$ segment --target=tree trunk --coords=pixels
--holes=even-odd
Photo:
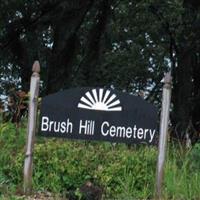
[[[52,27],[54,32],[53,45],[51,53],[48,64],[48,77],[46,89],[47,94],[55,92],[67,86],[68,88],[70,85],[70,78],[71,78],[73,62],[76,55],[78,40],[76,33],[80,27],[84,19],[84,18],[91,6],[93,1],[88,0],[83,3],[80,1],[76,2],[77,6],[73,9],[69,10],[68,8],[64,8],[58,12],[60,13],[57,18],[53,23]]]
[[[96,70],[99,59],[101,57],[102,49],[102,38],[106,30],[106,28],[110,14],[111,5],[112,1],[110,0],[101,0],[103,1],[99,2],[98,9],[98,13],[96,17],[94,19],[93,25],[88,35],[88,42],[87,44],[85,57],[80,66],[81,70],[81,72],[83,75],[83,79],[80,83],[84,86],[101,86],[98,84],[100,84],[96,79],[96,75],[97,71]]]
[[[192,118],[192,122],[196,131],[199,132],[200,132],[200,61],[199,51],[197,51],[198,53],[194,54],[195,62],[193,66],[193,85],[194,83],[193,90],[193,103]]]
[[[194,2],[185,0],[183,6],[185,10],[182,16],[182,21],[184,29],[180,35],[178,43],[177,59],[176,76],[176,81],[174,84],[173,92],[174,100],[173,104],[174,108],[174,115],[175,117],[173,122],[176,127],[176,134],[181,140],[186,139],[186,134],[191,134],[191,128],[191,124],[195,121],[197,122],[200,116],[200,112],[198,109],[198,107],[200,111],[200,106],[199,103],[194,104],[194,99],[199,99],[199,95],[200,91],[199,90],[200,78],[199,74],[200,72],[198,64],[197,55],[196,53],[198,48],[198,43],[195,41],[199,40],[198,32],[195,27],[195,23],[194,23],[197,18],[197,11],[193,4]]]
[[[191,112],[192,108],[191,105],[192,83],[192,69],[191,71],[192,56],[190,51],[189,51],[184,50],[179,53],[178,58],[177,77],[175,88],[174,86],[175,91],[173,92],[174,98],[174,114],[175,118],[174,121],[176,125],[176,133],[181,140],[183,140],[185,135],[186,130],[189,124],[189,122],[191,118]]]

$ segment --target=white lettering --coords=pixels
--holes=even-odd
[[[67,123],[63,122],[61,124],[61,130],[60,128],[61,133],[65,133],[66,131],[66,124]]]
[[[72,122],[69,121],[69,119],[67,119],[66,132],[68,133],[72,133],[73,126]]]
[[[117,131],[115,132],[117,132],[116,136],[119,137],[123,137],[123,139],[126,135],[126,131],[125,127],[119,127],[121,126],[117,127]]]
[[[49,131],[53,130],[51,129],[54,123],[54,121],[50,121],[49,127]]]
[[[126,130],[126,136],[127,138],[131,138],[132,134],[132,128],[130,127],[129,126]]]
[[[131,139],[131,138],[141,140],[145,140],[147,139],[147,135],[150,134],[150,138],[148,142],[151,143],[155,134],[155,130],[153,130],[153,131],[149,129],[137,128],[137,127],[135,124],[133,127],[127,126],[129,127],[121,126],[117,126],[109,124],[109,122],[105,121],[104,121],[101,126],[101,133],[103,136],[107,136],[112,138],[114,137],[118,138],[122,138]]]
[[[102,123],[101,128],[101,132],[103,136],[107,136],[109,132],[108,133],[108,129],[105,133],[104,130],[104,126],[105,126],[109,127],[109,123],[106,121]]]
[[[142,139],[143,137],[143,129],[141,128],[139,128],[137,132],[137,135],[138,139]]]
[[[111,126],[109,132],[110,132],[110,136],[113,137],[115,136],[116,130],[115,126]]]
[[[136,138],[136,133],[137,129],[136,124],[133,129],[133,137]]]
[[[150,129],[145,129],[144,132],[144,139],[146,139],[147,133],[149,130]]]
[[[155,134],[155,130],[152,131],[151,129],[149,130],[150,134],[150,138],[149,142],[151,143]]]
[[[80,120],[79,129],[79,134],[83,133],[82,132],[82,128],[84,132],[84,134],[86,134],[87,126],[87,119],[84,125],[82,124],[82,120]]]
[[[48,126],[49,118],[47,117],[42,117],[41,130],[43,131],[47,131],[48,130]]]
[[[73,125],[68,118],[66,122],[54,121],[49,120],[49,118],[45,116],[42,117],[41,127],[41,131],[45,131],[59,133],[57,132],[66,133],[64,132],[68,133],[72,133]]]
[[[60,126],[60,122],[54,122],[54,130],[55,132],[59,132]]]

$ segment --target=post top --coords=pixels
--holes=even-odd
[[[40,73],[40,66],[39,61],[36,60],[33,65],[32,70],[33,72]]]
[[[164,83],[167,84],[171,84],[172,81],[171,72],[167,72],[165,75],[164,79]]]

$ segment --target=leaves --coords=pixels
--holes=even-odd
[[[178,0],[160,1],[156,0],[118,1],[92,1],[88,0],[83,3],[79,0],[74,3],[62,0],[44,1],[13,0],[0,3],[1,12],[0,33],[0,44],[1,48],[0,55],[0,92],[6,96],[11,88],[21,89],[27,92],[29,88],[32,62],[36,59],[41,61],[41,96],[71,87],[91,86],[96,87],[112,87],[135,94],[144,93],[144,98],[160,106],[161,102],[162,79],[165,72],[171,70],[173,78],[173,89],[172,96],[173,112],[171,121],[173,126],[180,124],[179,134],[184,136],[190,120],[198,130],[199,115],[199,91],[200,77],[199,62],[200,58],[199,47],[200,42],[199,21],[199,4],[194,2]]]

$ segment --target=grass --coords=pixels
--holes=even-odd
[[[106,142],[94,142],[72,141],[60,139],[51,139],[37,138],[34,154],[33,188],[36,194],[40,191],[46,193],[47,191],[56,196],[60,196],[66,199],[70,197],[81,200],[83,196],[80,192],[80,188],[89,181],[96,187],[101,188],[103,192],[102,199],[152,199],[154,198],[157,151],[157,147],[138,146],[129,148],[124,144],[118,144],[114,145]],[[167,159],[165,167],[165,175],[163,191],[163,199],[200,199],[200,144],[196,144],[193,148],[187,151],[183,151],[178,145],[169,144],[167,154]],[[22,124],[18,131],[12,123],[0,124],[0,199],[23,199],[22,193],[24,153],[24,149],[26,134],[26,123]]]
[[[184,152],[183,151],[183,150],[179,148],[174,145],[172,145],[168,151],[168,158],[166,162],[165,173],[164,194],[165,199],[185,199],[189,200],[196,199],[200,199],[200,170],[199,166],[200,160],[197,160],[193,159],[196,149],[199,148],[200,144],[196,144],[194,147]],[[198,153],[200,154],[200,150]]]

